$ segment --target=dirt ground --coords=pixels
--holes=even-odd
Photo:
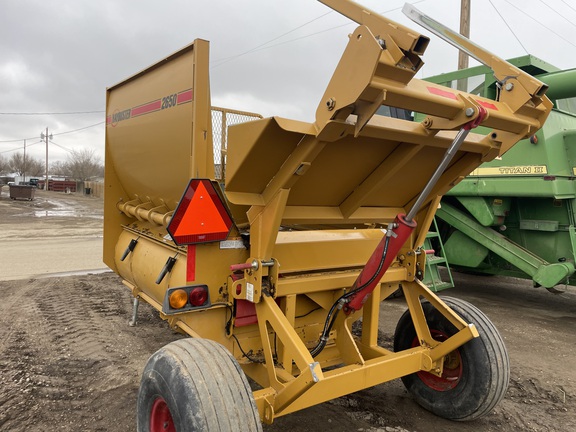
[[[173,333],[149,306],[141,304],[137,327],[128,326],[131,310],[131,296],[116,275],[107,273],[66,276],[38,277],[33,258],[34,251],[30,251],[30,277],[17,280],[0,281],[0,431],[135,431],[135,404],[140,375],[148,357],[157,349],[181,336]],[[273,425],[264,427],[266,432],[287,431],[397,431],[576,431],[576,289],[568,286],[563,294],[555,295],[541,289],[534,289],[528,281],[508,278],[484,277],[455,274],[456,287],[444,293],[470,301],[484,311],[500,330],[508,349],[511,363],[511,382],[505,398],[487,417],[472,422],[457,423],[438,418],[416,405],[398,380],[350,395],[276,420]],[[58,227],[59,237],[90,235],[81,230],[98,230],[101,225],[102,201],[89,197],[40,192],[33,202],[11,201],[4,190],[0,197],[0,250],[11,245],[9,232],[18,224],[17,236],[34,237],[40,230]],[[389,341],[397,320],[406,307],[402,298],[383,302],[381,308],[383,337]],[[8,259],[0,264],[2,272],[13,264]],[[54,255],[60,253],[56,245]]]

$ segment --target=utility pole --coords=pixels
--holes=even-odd
[[[44,190],[48,191],[48,168],[49,164],[48,151],[48,141],[52,139],[52,135],[48,135],[48,127],[46,127],[46,133],[42,132],[41,135],[41,139],[44,139],[46,144],[46,151],[45,172],[45,185]]]
[[[470,32],[471,0],[461,0],[460,28],[460,34],[468,38],[470,37]],[[462,51],[459,51],[458,64],[458,70],[465,69],[469,67],[469,58],[467,54]],[[467,91],[467,79],[460,79],[457,86],[458,90]]]
[[[26,182],[26,178],[25,180],[26,174],[26,139],[24,139],[23,164],[23,182]]]

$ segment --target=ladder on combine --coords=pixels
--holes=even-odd
[[[424,276],[423,283],[429,287],[434,292],[438,292],[455,286],[449,264],[444,251],[444,246],[440,235],[438,229],[436,218],[434,218],[433,222],[427,234],[423,247],[426,252],[426,271]],[[442,273],[439,267],[443,268]],[[441,273],[445,274],[444,278]]]

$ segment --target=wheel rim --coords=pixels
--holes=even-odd
[[[163,398],[159,397],[154,401],[151,409],[150,418],[150,432],[175,432],[175,428],[173,420],[168,406]]]
[[[438,376],[425,371],[420,371],[416,374],[425,385],[437,391],[448,391],[454,389],[460,381],[463,375],[462,359],[459,350],[457,349],[445,355],[442,375]],[[431,330],[431,334],[434,340],[441,342],[446,340],[450,337],[443,332],[436,330]],[[415,338],[412,347],[419,346],[418,338]]]

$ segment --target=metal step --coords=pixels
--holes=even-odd
[[[435,265],[442,264],[446,263],[447,261],[445,258],[434,255],[428,255],[427,258],[427,264],[431,265]]]
[[[435,218],[428,232],[423,248],[430,251],[432,248],[430,239],[436,238],[439,245],[439,251],[434,251],[434,255],[427,255],[426,260],[426,271],[423,281],[432,291],[437,292],[454,286],[453,280],[448,262],[444,256],[443,244],[439,235]],[[438,266],[442,266],[446,269],[444,273],[449,280],[443,280],[440,274]]]

